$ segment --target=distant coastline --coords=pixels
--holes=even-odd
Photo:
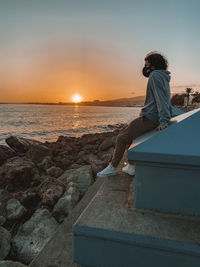
[[[77,105],[82,106],[102,106],[121,107],[139,107],[143,106],[144,100],[145,100],[145,96],[137,96],[139,97],[126,98],[122,98],[113,100],[99,101],[101,100],[87,101],[83,101],[79,103],[67,102],[56,102],[58,103],[50,102],[49,103],[43,102],[0,102],[0,104],[28,104],[47,105],[68,105],[73,106]]]

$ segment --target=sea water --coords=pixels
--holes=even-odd
[[[123,123],[128,123],[139,115],[141,108],[137,107],[113,107],[91,106],[81,106],[53,105],[31,104],[0,104],[0,144],[5,144],[5,138],[11,135],[21,136],[19,137],[29,138],[41,141],[56,141],[60,135],[77,137],[89,133],[99,133],[112,130],[116,127]]]

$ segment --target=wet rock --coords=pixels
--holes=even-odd
[[[113,137],[111,137],[106,139],[100,144],[99,149],[101,151],[102,151],[106,150],[114,145],[114,142]]]
[[[60,181],[54,178],[46,178],[38,188],[38,192],[41,199],[42,203],[49,206],[53,206],[62,195],[64,192],[66,188],[66,186]]]
[[[9,200],[6,204],[6,216],[8,220],[17,220],[21,218],[26,212],[25,206],[21,205],[21,203],[16,199],[13,198]]]
[[[0,184],[4,185],[8,184],[7,183],[12,185],[13,186],[17,184],[24,185],[29,185],[34,176],[35,172],[36,172],[34,164],[28,159],[24,157],[13,157],[15,158],[8,159],[5,164],[0,167]]]
[[[6,229],[1,226],[0,227],[0,259],[5,259],[9,253],[10,249],[11,234]]]
[[[59,222],[63,222],[64,218],[68,215],[77,203],[79,199],[80,194],[78,189],[76,187],[72,186],[70,186],[64,194],[58,201],[54,207],[53,212],[54,213],[52,213]]]
[[[51,167],[46,170],[46,171],[49,176],[56,177],[56,178],[62,175],[63,171],[61,168],[54,166]]]
[[[17,155],[16,154],[13,150],[6,146],[2,145],[0,145],[0,166],[8,159],[13,157]]]
[[[8,260],[9,261],[0,261],[0,267],[24,267],[28,265],[25,265],[19,262],[16,262]]]
[[[92,169],[90,165],[86,165],[86,166],[79,167],[78,169],[70,169],[64,172],[63,175],[58,178],[58,180],[63,182],[63,183],[67,185],[69,182],[73,181],[78,184],[79,191],[83,194],[87,191],[90,186],[94,181],[93,177],[92,176]]]
[[[33,259],[40,251],[45,244],[48,240],[53,234],[56,230],[59,224],[56,221],[51,215],[47,209],[38,209],[27,222],[24,223],[21,228],[13,239],[12,243],[14,252],[19,260],[25,264],[29,264]]]

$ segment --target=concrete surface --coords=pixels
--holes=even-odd
[[[200,266],[200,216],[186,216],[178,214],[174,214],[133,209],[130,204],[132,200],[130,197],[130,189],[133,184],[130,178],[121,176],[106,177],[104,184],[73,226],[73,260],[84,266],[134,266],[138,267],[143,266],[152,266],[156,267],[165,266],[187,267]]]

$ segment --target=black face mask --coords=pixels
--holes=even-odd
[[[145,77],[149,77],[149,76],[152,71],[150,67],[144,67],[142,71],[142,72]]]

